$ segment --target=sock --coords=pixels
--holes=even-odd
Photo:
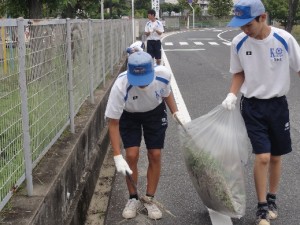
[[[260,209],[267,209],[268,211],[268,206],[267,202],[258,202],[257,208]]]
[[[138,200],[138,195],[136,194],[130,194],[129,199],[131,199],[136,198],[134,199]]]
[[[276,198],[276,194],[274,194],[268,193],[266,199],[267,197],[267,201],[270,202],[275,202]]]
[[[149,195],[151,194],[146,193],[146,195],[151,201],[154,197],[154,195]]]

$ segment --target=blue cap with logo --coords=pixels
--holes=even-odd
[[[136,86],[144,86],[148,85],[153,81],[154,77],[153,59],[152,59],[151,55],[147,53],[142,51],[143,52],[136,52],[130,55],[128,58],[127,75],[128,81],[131,85]]]
[[[230,22],[227,26],[232,27],[240,27],[245,25],[250,22],[258,16],[263,15],[261,14],[265,13],[265,8],[261,0],[239,0],[234,6],[234,16]]]

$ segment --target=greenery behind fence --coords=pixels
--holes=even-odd
[[[67,24],[67,20],[39,20],[28,26],[25,19],[22,28],[18,30],[18,20],[1,21],[0,56],[0,179],[0,210],[4,207],[15,190],[25,180],[24,142],[29,142],[33,168],[71,122],[72,114],[76,115],[84,101],[92,95],[90,89],[94,90],[105,81],[106,77],[113,72],[114,66],[118,64],[123,56],[126,46],[132,43],[132,25],[130,20],[69,20],[70,28],[70,33],[68,34]],[[29,39],[22,44],[19,34],[21,29],[23,35],[29,29]],[[21,55],[25,58],[25,67],[20,63]],[[26,129],[26,114],[29,120],[28,131]],[[20,75],[22,70],[25,75],[25,80]],[[31,139],[26,140],[26,131]],[[24,106],[24,98],[28,104]],[[25,91],[21,86],[25,84]],[[70,42],[67,41],[70,36]]]

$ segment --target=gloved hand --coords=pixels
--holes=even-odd
[[[222,103],[222,106],[227,109],[230,110],[234,110],[235,108],[235,106],[237,99],[236,95],[232,93],[229,93],[226,98]]]
[[[184,115],[179,111],[177,111],[173,113],[173,118],[175,121],[181,125],[184,125],[187,121],[186,122]]]
[[[121,172],[125,177],[126,175],[126,171],[130,174],[132,174],[132,170],[129,168],[128,164],[125,160],[121,154],[120,155],[114,156],[114,160],[117,171],[117,172]]]

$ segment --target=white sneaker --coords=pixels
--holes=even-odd
[[[162,213],[158,207],[154,203],[150,204],[144,203],[144,205],[148,212],[148,217],[151,219],[158,220],[156,219],[161,219],[162,217]]]
[[[127,202],[125,207],[122,213],[122,216],[126,219],[130,219],[136,217],[137,211],[140,206],[140,201],[134,198],[133,199],[129,199]]]

